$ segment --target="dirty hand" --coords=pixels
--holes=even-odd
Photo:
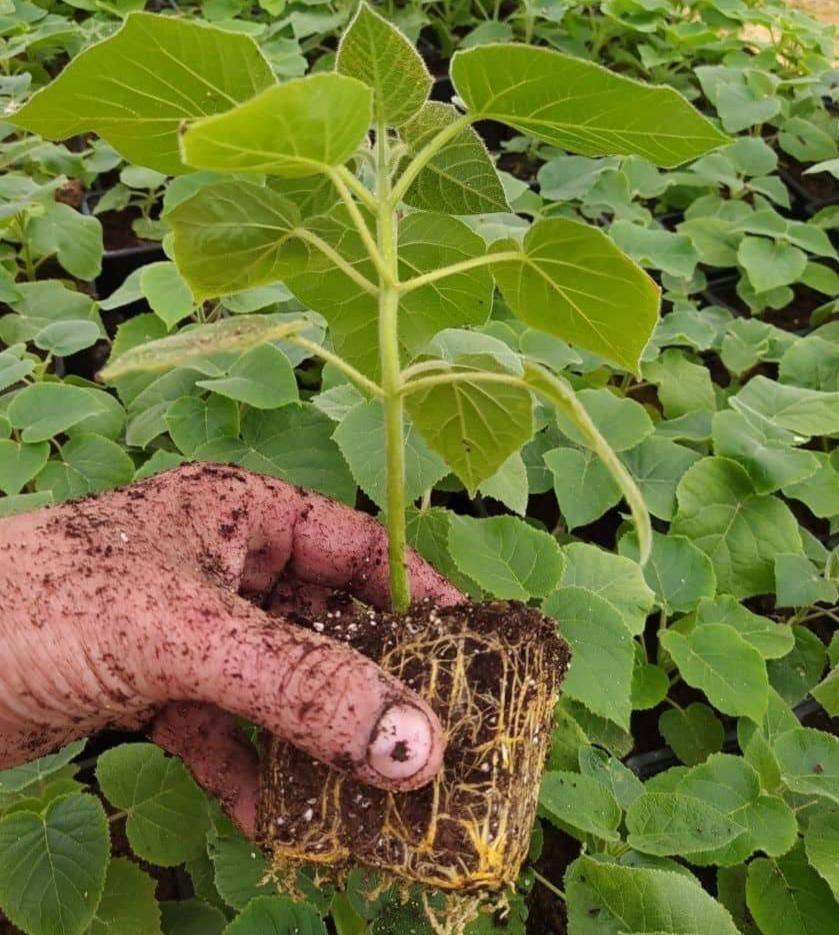
[[[443,743],[437,718],[420,698],[355,651],[268,615],[297,605],[297,595],[344,587],[362,600],[381,605],[388,600],[386,532],[375,520],[324,498],[234,467],[190,465],[101,497],[0,521],[0,769],[16,765],[107,726],[136,727],[152,722],[152,737],[185,760],[199,782],[216,795],[245,833],[253,833],[258,781],[255,753],[239,736],[236,716],[247,718],[364,781],[388,789],[414,789],[429,780],[440,767]],[[409,556],[413,596],[452,604],[460,594],[416,555]]]

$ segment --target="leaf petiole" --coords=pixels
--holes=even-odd
[[[520,251],[503,251],[505,252],[489,253],[430,271],[399,283],[399,291],[404,294],[448,277],[467,271],[496,263],[515,261],[525,259]]]

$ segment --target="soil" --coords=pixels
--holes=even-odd
[[[536,808],[539,782],[548,746],[552,711],[571,655],[551,620],[519,603],[464,604],[450,609],[418,604],[405,616],[375,612],[344,600],[314,621],[300,620],[301,625],[352,645],[423,695],[441,719],[448,741],[442,773],[427,787],[411,793],[389,793],[364,786],[275,739],[265,759],[258,831],[260,839],[273,851],[278,869],[305,863],[341,867],[351,858],[402,877],[459,892],[497,888],[514,879],[526,854]]]

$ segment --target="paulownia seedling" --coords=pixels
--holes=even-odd
[[[514,44],[482,46],[454,55],[451,68],[456,104],[428,102],[431,77],[412,45],[364,3],[343,37],[334,70],[278,84],[255,43],[248,37],[166,16],[132,13],[115,35],[84,52],[11,118],[15,124],[53,138],[95,130],[132,162],[184,178],[164,217],[172,227],[171,254],[198,302],[281,281],[302,301],[328,321],[329,347],[306,336],[307,323],[254,314],[195,327],[122,353],[101,374],[109,382],[135,371],[225,364],[250,347],[283,339],[330,363],[381,409],[385,435],[386,508],[393,607],[404,613],[411,602],[406,569],[406,419],[472,493],[533,435],[535,398],[561,409],[613,474],[631,510],[643,562],[650,550],[650,520],[638,487],[565,381],[542,362],[499,349],[475,330],[466,341],[433,340],[447,329],[478,329],[489,320],[496,288],[513,314],[531,326],[634,373],[658,317],[659,289],[601,230],[564,218],[540,219],[523,234],[486,243],[472,217],[509,212],[502,184],[473,124],[495,120],[554,146],[585,155],[636,154],[662,166],[676,166],[726,142],[726,137],[671,88],[648,87],[557,51]],[[544,754],[548,711],[567,657],[543,622],[517,610],[491,608],[440,615],[412,634],[407,620],[394,629],[394,644],[370,642],[363,647],[397,673],[412,677],[432,698],[464,761],[423,792],[404,799],[365,792],[275,744],[269,758],[261,827],[282,855],[321,861],[348,855],[441,886],[465,888],[511,880],[523,856]],[[303,827],[297,794],[316,779],[312,822]],[[352,798],[361,793],[372,804],[363,821]],[[500,772],[506,748],[511,769]]]

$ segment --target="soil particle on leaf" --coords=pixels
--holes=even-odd
[[[465,604],[450,609],[418,604],[405,616],[380,613],[345,601],[342,608],[299,623],[322,634],[347,642],[426,698],[443,725],[447,743],[442,772],[426,787],[409,793],[391,793],[365,786],[276,739],[270,743],[264,763],[257,834],[273,853],[278,870],[305,863],[341,867],[351,859],[413,881],[460,892],[497,889],[514,880],[525,857],[535,815],[540,779],[548,746],[552,713],[571,654],[549,619],[519,603]]]

